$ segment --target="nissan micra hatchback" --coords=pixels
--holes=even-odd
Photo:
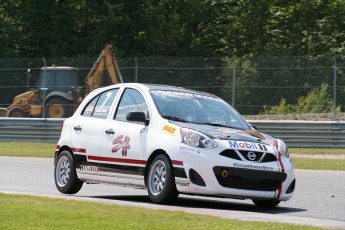
[[[96,89],[85,98],[72,117],[66,119],[63,124],[60,137],[55,152],[55,167],[54,176],[57,189],[62,193],[71,194],[77,193],[84,183],[105,183],[146,188],[152,202],[163,203],[173,201],[180,194],[190,194],[245,199],[250,199],[258,206],[273,207],[291,198],[295,187],[295,177],[292,163],[287,147],[283,141],[257,131],[249,124],[228,104],[221,99],[211,94],[170,86],[128,83]]]

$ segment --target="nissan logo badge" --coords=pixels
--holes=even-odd
[[[248,160],[254,161],[256,158],[256,154],[253,152],[248,152],[247,157],[250,159]]]

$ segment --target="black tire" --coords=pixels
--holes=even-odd
[[[70,194],[74,194],[78,192],[81,188],[83,184],[83,182],[77,177],[75,165],[74,160],[70,152],[66,150],[65,150],[61,152],[56,161],[54,172],[54,174],[55,184],[57,188],[61,193]]]
[[[176,188],[174,175],[172,166],[167,156],[161,154],[161,155],[156,156],[152,162],[148,171],[146,184],[147,184],[148,195],[153,202],[158,203],[169,203],[175,200],[178,196],[178,192]]]
[[[24,110],[20,108],[16,107],[14,108],[13,108],[9,111],[8,116],[9,117],[26,117],[26,114]]]
[[[48,118],[65,118],[70,116],[70,114],[71,104],[65,99],[60,97],[56,97],[48,100],[45,104],[45,117]]]
[[[260,200],[254,199],[252,200],[254,204],[260,207],[267,208],[273,208],[277,206],[280,202],[279,200]]]

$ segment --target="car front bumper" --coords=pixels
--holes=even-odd
[[[252,162],[241,159],[233,159],[219,154],[227,149],[226,144],[223,140],[224,143],[218,143],[218,147],[214,149],[206,150],[195,149],[184,146],[180,147],[174,154],[176,159],[181,159],[184,165],[178,166],[174,166],[174,168],[179,167],[185,171],[185,176],[175,175],[175,181],[177,189],[180,193],[205,195],[236,198],[243,199],[276,199],[282,201],[286,201],[292,197],[295,185],[295,178],[292,161],[290,158],[281,157],[277,156],[277,160],[266,162]]]

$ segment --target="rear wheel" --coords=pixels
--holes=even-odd
[[[60,98],[52,98],[47,101],[45,105],[45,117],[50,118],[64,118],[69,116],[70,114],[70,104],[66,99]]]
[[[147,179],[147,187],[149,196],[152,201],[156,203],[167,203],[172,201],[176,199],[178,195],[177,189],[176,188],[172,165],[171,165],[170,161],[167,156],[163,155],[157,155],[154,159],[149,169]]]
[[[252,200],[254,204],[260,207],[268,208],[272,208],[277,206],[280,202],[279,200],[258,200],[254,199]]]
[[[58,157],[57,162],[55,166],[54,174],[55,184],[58,190],[63,193],[68,194],[74,194],[78,192],[81,188],[83,184],[83,182],[77,177],[76,170],[73,158],[70,152],[66,150],[63,150]]]
[[[26,117],[26,114],[24,110],[20,108],[16,107],[14,108],[13,108],[9,111],[8,116],[11,117]]]

